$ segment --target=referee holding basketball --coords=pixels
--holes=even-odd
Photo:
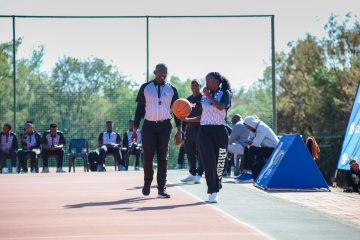
[[[149,195],[154,172],[153,167],[153,158],[156,152],[158,165],[157,173],[158,195],[159,198],[170,198],[170,195],[166,191],[167,163],[168,146],[172,127],[170,120],[172,117],[172,112],[171,110],[173,102],[178,99],[178,94],[177,89],[168,83],[165,82],[167,75],[167,66],[164,64],[158,64],[154,71],[155,79],[144,84],[140,88],[136,100],[137,106],[134,123],[134,131],[133,138],[136,138],[136,132],[140,124],[141,119],[144,118],[144,122],[142,128],[142,144],[144,155],[144,184],[142,192],[145,196]],[[175,123],[177,128],[176,139],[181,141],[181,121],[174,116]]]

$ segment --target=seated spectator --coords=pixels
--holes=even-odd
[[[16,151],[18,148],[18,144],[16,134],[10,131],[12,127],[10,123],[5,123],[3,127],[3,130],[0,134],[0,164],[1,172],[3,173],[7,173],[8,171],[7,165],[6,163],[6,159],[10,159],[11,163],[12,173],[17,173],[16,162],[17,161],[16,156]]]
[[[131,155],[135,155],[136,159],[135,164],[135,169],[136,171],[140,170],[140,166],[141,146],[141,132],[139,131],[136,136],[136,139],[133,140],[132,135],[133,137],[134,120],[129,120],[129,129],[128,131],[124,133],[123,140],[123,148],[127,150],[123,151],[122,150],[122,155],[126,160],[126,166],[128,167],[129,156]]]
[[[232,117],[231,121],[233,125],[232,131],[229,137],[228,146],[228,152],[233,154],[234,156],[234,167],[238,167],[238,156],[240,156],[244,155],[244,149],[246,145],[246,143],[249,137],[249,130],[244,126],[242,117],[238,114],[236,114]]]
[[[31,121],[27,121],[25,124],[25,134],[21,135],[21,139],[22,149],[19,149],[17,153],[19,161],[19,163],[21,167],[23,172],[27,173],[28,171],[27,163],[27,159],[30,159],[30,168],[32,173],[37,173],[38,171],[38,156],[40,153],[41,138],[40,134],[35,131],[33,125]]]
[[[65,172],[62,167],[63,167],[64,147],[65,143],[65,139],[63,133],[57,130],[57,126],[55,123],[51,123],[53,124],[50,124],[50,129],[43,134],[42,139],[42,150],[43,168],[42,173],[49,173],[48,162],[48,158],[51,157],[56,157],[57,173],[61,173]]]
[[[349,164],[350,166],[350,171],[347,172],[347,189],[343,190],[346,192],[359,192],[360,194],[360,174],[359,165],[356,159],[352,158],[354,159],[351,159]]]
[[[276,135],[270,127],[264,123],[254,116],[249,116],[244,119],[244,125],[250,132],[249,139],[246,143],[247,147],[245,147],[244,152],[244,172],[234,179],[242,182],[253,182],[257,177],[260,172],[266,161],[270,156],[277,145],[279,141],[278,137]]]
[[[121,152],[120,148],[121,138],[119,134],[113,131],[113,122],[111,121],[106,121],[106,131],[100,134],[98,140],[98,144],[100,149],[99,154],[99,159],[97,171],[104,171],[104,167],[105,159],[107,154],[113,154],[116,162],[118,166],[118,170],[121,171],[126,170],[125,164],[124,163],[122,159]]]

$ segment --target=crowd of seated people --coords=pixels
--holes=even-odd
[[[42,160],[42,169],[41,173],[49,173],[49,158],[56,158],[56,173],[62,173],[66,171],[63,168],[66,141],[63,133],[59,131],[56,123],[51,123],[48,130],[41,135],[36,131],[32,121],[27,121],[24,125],[24,133],[20,134],[20,138],[21,148],[19,148],[18,141],[16,134],[11,131],[12,125],[8,123],[4,123],[2,132],[0,134],[0,173],[26,173],[29,171],[28,160],[30,161],[30,173],[39,173],[39,165],[40,157]],[[128,169],[129,155],[135,155],[136,159],[135,164],[135,170],[140,170],[141,142],[141,133],[138,133],[135,143],[132,138],[133,120],[129,120],[129,130],[124,133],[124,139],[123,144],[119,134],[113,130],[113,121],[106,121],[106,130],[99,135],[98,140],[98,148],[96,151],[96,165],[95,170],[100,172],[105,170],[105,159],[107,155],[112,155],[117,165],[117,171],[123,171]],[[9,167],[6,160],[10,160],[10,165]]]
[[[27,173],[29,170],[27,161],[30,160],[30,173],[39,173],[39,159],[42,158],[42,173],[49,173],[49,168],[48,159],[51,157],[56,159],[56,172],[63,173],[64,150],[66,141],[63,133],[57,129],[57,124],[51,123],[48,130],[41,135],[36,131],[32,121],[27,121],[24,125],[24,133],[20,135],[21,148],[19,148],[17,136],[12,130],[12,125],[8,123],[3,124],[3,130],[0,134],[0,173]],[[262,121],[256,116],[248,116],[243,119],[240,114],[234,114],[231,120],[232,128],[229,127],[229,133],[228,150],[229,158],[228,166],[234,166],[235,180],[239,182],[253,182],[257,177],[278,143],[279,139],[270,127]],[[101,172],[105,170],[105,159],[107,155],[112,155],[117,165],[118,172],[128,170],[130,155],[134,155],[135,159],[134,170],[140,170],[140,160],[142,152],[141,143],[141,132],[137,132],[137,138],[133,139],[134,120],[129,120],[128,125],[128,130],[123,134],[123,142],[118,132],[113,131],[113,121],[106,121],[106,130],[99,135],[98,140],[98,150],[96,150],[96,166],[94,170]],[[356,159],[351,159],[350,164],[350,170],[347,174],[347,188],[343,191],[348,192],[360,192],[360,174],[359,165]],[[315,140],[307,138],[306,145],[314,159],[317,160],[318,156],[319,148]],[[185,154],[184,148],[179,154],[179,158],[183,159]],[[7,166],[7,160],[10,160],[10,166]]]

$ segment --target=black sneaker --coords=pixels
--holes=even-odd
[[[170,195],[165,191],[160,192],[158,194],[158,198],[170,198]]]
[[[142,192],[144,196],[148,196],[150,193],[150,189],[151,185],[145,184],[144,185],[142,189]]]

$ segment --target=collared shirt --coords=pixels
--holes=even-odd
[[[120,135],[117,133],[113,131],[112,132],[106,131],[99,135],[98,141],[100,145],[111,144],[120,144],[121,140]]]
[[[9,132],[6,136],[6,134],[2,132],[0,134],[0,149],[4,151],[5,150],[9,151],[9,150],[13,149],[17,149],[17,140],[16,136],[13,132]]]
[[[135,118],[134,124],[137,129],[140,123],[141,118],[150,121],[160,121],[167,120],[172,118],[172,113],[171,108],[174,101],[178,99],[178,93],[175,87],[168,83],[166,83],[159,85],[155,81],[151,81],[146,83],[141,86],[137,96],[136,101],[138,103]],[[180,126],[181,122],[175,117],[176,126]]]
[[[54,145],[65,145],[65,139],[63,133],[59,131],[57,131],[55,135],[51,135],[50,131],[46,131],[43,135],[42,140],[42,144],[47,146],[50,147]]]
[[[213,105],[211,103],[207,98],[206,96],[203,96],[201,101],[202,107],[202,111],[200,125],[222,125],[226,126],[226,118],[227,110],[230,106],[230,92],[228,91],[223,91],[223,90],[219,88],[212,96],[214,100],[225,105],[225,108],[221,110],[218,109]]]

